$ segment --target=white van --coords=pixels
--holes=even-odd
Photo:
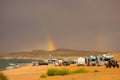
[[[86,65],[85,60],[85,58],[83,57],[79,57],[77,60],[77,66],[84,65]]]

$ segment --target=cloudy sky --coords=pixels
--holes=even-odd
[[[75,50],[96,51],[111,51],[120,50],[120,0],[0,0],[0,53],[5,53],[17,51],[21,51],[42,50],[49,50],[49,40],[52,40],[56,46],[56,48],[75,49]]]

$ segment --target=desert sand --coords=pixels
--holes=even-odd
[[[75,64],[73,64],[69,66],[55,66],[51,64],[47,66],[46,65],[40,66],[32,66],[32,64],[29,64],[27,65],[19,68],[8,70],[1,71],[10,79],[8,80],[120,80],[120,68],[107,68],[104,66],[99,66],[101,67],[95,66],[78,66]],[[85,73],[82,73],[69,75],[61,76],[55,76],[49,77],[49,76],[46,78],[40,78],[40,75],[46,73],[48,68],[66,68],[71,70],[80,69],[78,68],[83,68],[87,70],[89,72]],[[99,72],[94,72],[94,70],[96,70]]]

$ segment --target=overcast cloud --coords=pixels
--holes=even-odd
[[[120,0],[0,0],[0,53],[6,53],[16,51],[28,51],[37,49],[42,50],[42,49],[47,50],[48,50],[48,43],[49,39],[52,39],[55,43],[57,48],[73,49],[77,50],[94,51],[111,51],[120,50]]]

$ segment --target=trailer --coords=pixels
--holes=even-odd
[[[77,66],[83,65],[81,66],[86,65],[86,62],[84,57],[79,57],[77,60]]]

